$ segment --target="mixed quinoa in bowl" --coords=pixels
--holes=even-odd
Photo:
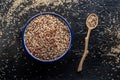
[[[45,13],[40,13],[36,15],[29,19],[27,23],[25,25],[23,31],[23,35],[22,39],[24,48],[27,52],[29,55],[38,60],[44,62],[50,62],[55,61],[59,59],[65,55],[67,53],[71,46],[72,37],[72,33],[70,25],[66,19],[59,15],[55,13],[49,12],[43,12]]]

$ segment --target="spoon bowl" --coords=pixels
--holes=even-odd
[[[89,29],[93,29],[96,28],[97,24],[98,26],[98,16],[95,14],[93,13],[91,14],[87,17],[86,24]]]

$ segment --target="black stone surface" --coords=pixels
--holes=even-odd
[[[47,6],[45,5],[35,3],[34,0],[24,0],[26,1],[18,0],[0,0],[0,80],[120,80],[120,0],[63,0],[63,4],[57,5],[56,6],[51,3],[51,4]],[[66,56],[65,56],[60,60],[56,62],[52,63],[41,63],[36,61],[28,56],[24,50],[21,42],[21,38],[22,34],[21,34],[23,26],[27,21],[29,18],[36,14],[40,12],[44,12],[45,11],[55,12],[66,18],[70,23],[72,27],[74,34],[74,38],[73,45],[71,49]],[[76,71],[84,49],[84,39],[87,33],[87,28],[85,24],[85,21],[87,17],[90,13],[95,13],[98,15],[99,19],[99,23],[98,27],[94,30],[92,31],[89,44],[89,53],[85,61],[82,72],[78,73]]]

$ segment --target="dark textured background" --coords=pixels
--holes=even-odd
[[[44,0],[0,0],[0,80],[120,80],[120,0],[60,0],[63,2],[61,3],[57,3],[52,2],[57,0],[45,0],[43,1],[48,1],[47,4],[44,2],[40,2]],[[71,49],[65,57],[58,61],[53,63],[41,63],[36,61],[32,59],[27,55],[23,49],[21,42],[21,34],[23,26],[30,17],[40,12],[44,12],[45,11],[55,12],[65,17],[70,23],[72,27],[74,34],[74,38],[73,45]],[[87,33],[87,29],[85,23],[85,21],[87,17],[90,13],[95,13],[98,15],[99,19],[99,23],[98,27],[94,30],[92,31],[89,44],[89,53],[86,59],[83,67],[83,71],[81,73],[77,73],[76,71],[84,49],[84,39]]]

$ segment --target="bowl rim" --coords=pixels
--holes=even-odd
[[[43,62],[52,62],[56,61],[60,59],[67,54],[67,53],[70,49],[72,45],[72,41],[73,33],[70,25],[68,21],[62,16],[54,12],[43,12],[39,13],[35,15],[28,19],[28,20],[23,27],[22,34],[22,41],[23,47],[27,54],[31,57],[38,61]],[[52,15],[59,18],[65,23],[69,30],[70,34],[70,42],[68,47],[64,53],[60,56],[55,59],[51,60],[43,60],[38,58],[33,55],[32,54],[28,49],[25,42],[24,37],[27,26],[33,19],[37,17],[42,15],[46,15],[47,14]]]

